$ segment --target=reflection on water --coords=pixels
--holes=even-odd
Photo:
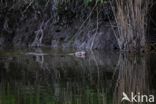
[[[149,94],[154,93],[154,87],[150,86],[150,79],[153,77],[149,77],[150,68],[148,67],[150,63],[149,62],[150,60],[148,56],[142,55],[129,55],[121,54],[99,51],[87,51],[87,56],[84,58],[80,58],[70,54],[70,53],[75,51],[73,50],[60,50],[38,49],[33,50],[29,49],[27,50],[18,50],[0,51],[0,104],[121,104],[122,95],[123,91],[129,94],[132,92],[136,93],[139,92],[145,94]],[[126,101],[125,104],[129,104]],[[153,83],[155,81],[151,81]]]
[[[120,54],[119,61],[117,68],[117,73],[118,73],[116,77],[115,77],[116,79],[114,95],[114,104],[120,104],[123,96],[123,92],[124,92],[129,96],[131,96],[131,93],[134,93],[136,95],[149,95],[154,94],[150,92],[149,85],[149,74],[147,69],[147,65],[146,61],[149,59],[146,59],[147,57],[143,55],[134,55]],[[136,97],[137,101],[138,101],[142,102],[142,98]],[[144,97],[143,102],[147,102],[146,101],[146,100]],[[128,102],[124,103],[127,104],[127,103]],[[137,99],[139,98],[139,100]]]

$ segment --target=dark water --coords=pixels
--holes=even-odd
[[[17,50],[1,50],[0,53],[0,104],[134,104],[127,102],[121,102],[123,92],[130,94],[131,92],[144,94],[148,95],[155,94],[156,84],[155,86],[156,64],[156,54],[145,54],[141,55],[127,54],[120,54],[117,52],[91,51],[87,51],[86,57],[77,57],[69,54],[75,50],[63,50],[41,49],[29,49]],[[147,102],[142,104],[152,104]],[[135,104],[140,104],[139,102]]]

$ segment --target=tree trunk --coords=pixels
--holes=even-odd
[[[115,0],[116,4],[116,12],[115,9],[114,9],[116,24],[117,22],[118,32],[116,35],[116,38],[118,42],[118,44],[120,48],[120,50],[129,51],[140,51],[145,48],[146,42],[145,36],[147,27],[146,25],[147,23],[147,13],[149,4],[149,0]]]

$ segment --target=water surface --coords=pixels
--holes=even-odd
[[[37,48],[39,49],[26,49],[20,50],[18,49],[0,50],[0,104],[132,104],[127,102],[121,102],[123,92],[129,94],[132,92],[144,94],[155,94],[155,89],[156,87],[154,83],[156,82],[154,77],[156,74],[155,68],[156,68],[155,62],[156,58],[156,54],[145,54],[141,55],[125,54],[121,54],[117,52],[93,51],[86,51],[87,53],[86,57],[77,57],[70,54],[76,51],[75,50],[43,49]]]

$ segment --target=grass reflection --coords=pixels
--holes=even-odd
[[[73,56],[68,56],[64,55],[58,56],[49,55],[45,56],[45,55],[41,56],[42,58],[42,64],[39,60],[38,56],[32,56],[24,55],[12,56],[14,57],[9,56],[1,58],[0,65],[1,68],[0,73],[0,103],[3,104],[112,104],[112,97],[111,93],[112,85],[112,72],[116,63],[118,56],[113,54],[109,55],[108,53],[100,54],[97,52],[91,52],[90,56],[85,59],[80,59]],[[114,59],[110,58],[114,56]]]
[[[130,104],[127,102],[121,102],[122,97],[122,93],[125,92],[129,95],[131,92],[145,94],[151,94],[150,84],[149,69],[150,64],[148,55],[142,55],[122,54],[118,55],[113,53],[93,51],[88,54],[86,58],[79,58],[72,56],[67,55],[68,52],[63,53],[54,51],[49,51],[45,54],[49,55],[42,54],[30,55],[21,54],[10,56],[1,55],[4,57],[0,57],[0,104],[125,104]],[[41,49],[34,51],[40,53],[45,53],[45,51]],[[18,53],[24,53],[23,51],[21,52]]]

